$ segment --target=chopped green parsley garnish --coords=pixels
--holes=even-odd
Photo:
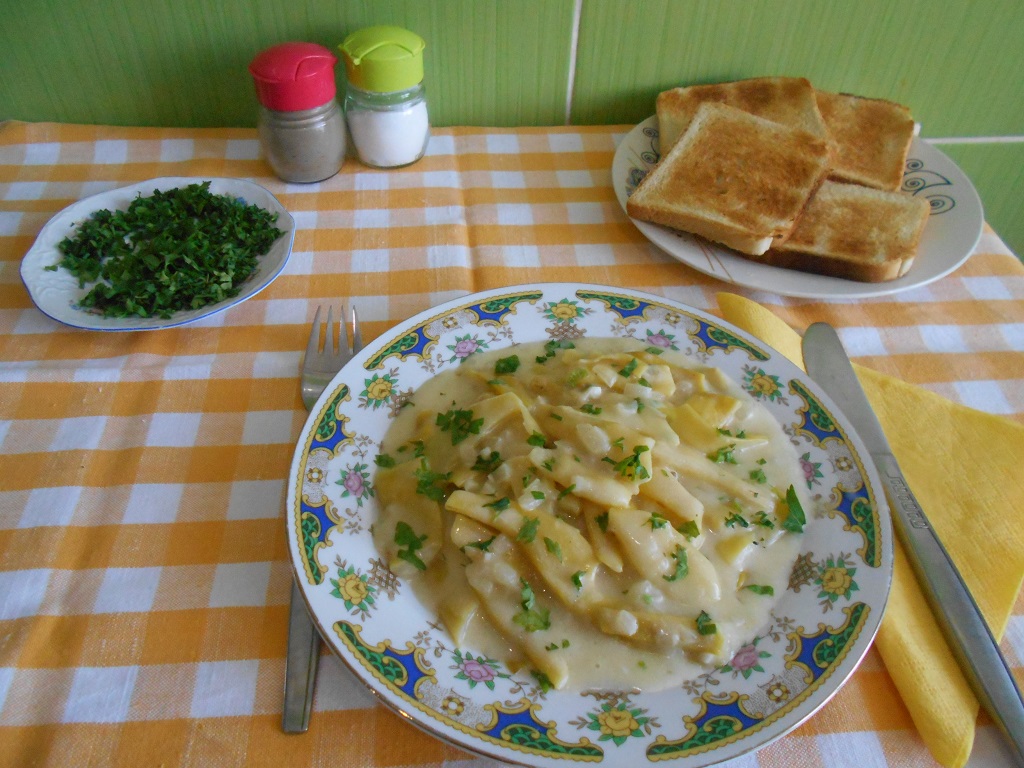
[[[499,359],[495,365],[495,374],[498,375],[514,373],[520,367],[520,361],[517,355],[511,355],[511,356]]]
[[[638,478],[647,480],[650,476],[648,470],[641,464],[640,455],[650,449],[645,445],[638,445],[633,447],[633,453],[617,462],[609,457],[603,457],[602,461],[613,464],[616,472],[621,476],[631,480]]]
[[[545,494],[544,492],[533,490],[535,491],[531,491],[531,496],[536,500],[541,500],[545,499]]]
[[[572,342],[556,340],[550,340],[544,344],[545,352],[544,356],[537,356],[535,359],[537,363],[542,364],[546,363],[546,361],[554,356],[557,350],[562,349],[573,349],[576,347]]]
[[[437,413],[436,424],[444,431],[450,432],[452,445],[455,445],[467,438],[471,434],[478,434],[483,424],[484,419],[473,419],[473,412],[469,410],[450,410],[445,413]]]
[[[712,635],[717,633],[717,627],[709,615],[703,610],[696,619],[696,626],[698,633],[705,636]]]
[[[574,483],[565,488],[558,494],[558,498],[561,499],[573,493],[576,487]]]
[[[568,386],[575,386],[588,375],[588,371],[583,368],[577,368],[571,372],[567,380]]]
[[[540,522],[539,518],[524,518],[524,521],[517,534],[517,540],[526,543],[531,543],[534,541]]]
[[[545,445],[546,440],[543,434],[535,431],[527,438],[527,443],[534,446],[541,447]]]
[[[671,558],[675,560],[675,566],[674,571],[670,574],[662,576],[666,581],[673,582],[685,577],[688,573],[688,563],[687,552],[681,545],[677,545],[675,552],[671,554]]]
[[[562,560],[562,551],[559,543],[551,538],[544,537],[544,543],[548,552],[552,554],[561,562]]]
[[[496,540],[496,535],[484,541],[472,542],[464,546],[477,549],[481,551],[485,552],[489,551],[489,547]]]
[[[753,524],[770,529],[774,528],[774,524],[763,511],[758,511],[754,517]]]
[[[472,471],[479,471],[487,474],[491,474],[503,463],[503,459],[497,451],[491,451],[488,456],[478,456],[472,467]]]
[[[638,361],[636,358],[632,358],[623,368],[618,371],[619,375],[626,378],[629,378],[635,370],[638,365]]]
[[[786,530],[797,533],[803,533],[803,527],[806,523],[806,517],[803,509],[795,490],[794,486],[791,485],[786,492],[785,502],[788,508],[788,513],[781,526]]]
[[[550,629],[550,612],[544,608],[537,608],[535,595],[529,583],[524,579],[520,577],[521,589],[521,606],[522,610],[513,616],[513,621],[527,631],[531,632]]]
[[[437,473],[430,470],[424,457],[419,468],[413,473],[417,479],[416,493],[438,502],[443,502],[448,495],[447,488],[450,478],[450,473]]]
[[[550,679],[545,673],[538,670],[532,669],[530,674],[535,678],[542,693],[548,692],[554,688],[554,686]]]
[[[584,403],[580,408],[581,411],[592,415],[597,415],[602,412],[602,408],[594,405],[591,403]]]
[[[731,528],[737,526],[737,525],[743,528],[749,527],[749,523],[743,516],[738,513],[733,513],[724,520],[726,526]]]
[[[676,526],[676,530],[691,539],[700,535],[700,531],[696,522],[691,520],[692,521],[686,521]]]
[[[82,307],[96,310],[105,317],[151,317],[170,318],[176,311],[197,309],[238,295],[244,282],[259,269],[259,260],[285,232],[275,226],[277,215],[230,195],[210,193],[210,180],[136,197],[125,211],[99,210],[80,223],[73,235],[57,244],[62,257],[58,264],[44,269],[55,271],[61,266],[77,278],[80,288],[93,284],[79,302]]]
[[[763,484],[767,482],[767,478],[762,468],[760,468],[750,471],[749,476],[751,480],[760,484]]]
[[[723,447],[722,447],[713,452],[708,454],[708,458],[715,463],[723,463],[738,464],[733,454],[735,447],[734,443]]]
[[[508,497],[503,497],[494,501],[483,505],[486,507],[494,510],[497,515],[509,508],[511,502]]]
[[[647,521],[653,531],[664,527],[668,523],[667,519],[657,512],[652,512],[652,513]]]
[[[561,644],[555,643],[551,643],[545,646],[545,650],[549,651],[553,651],[570,647],[570,641],[567,639],[562,639]]]
[[[769,585],[762,585],[752,584],[750,585],[746,585],[744,588],[753,592],[759,595],[774,596],[774,588]]]
[[[582,589],[582,577],[586,572],[581,570],[572,574],[572,581],[575,587],[578,591]]]
[[[595,517],[595,520],[603,534],[607,532],[609,520],[609,512],[605,511]]]
[[[396,553],[398,558],[411,564],[419,570],[426,571],[426,564],[414,553],[422,547],[422,543],[429,537],[425,536],[417,536],[414,530],[405,521],[399,521],[395,527],[394,542],[401,547]]]
[[[381,453],[377,455],[374,460],[375,465],[382,468],[391,468],[396,466],[396,461],[391,455]]]

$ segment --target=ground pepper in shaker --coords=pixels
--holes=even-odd
[[[249,70],[253,77],[260,106],[257,124],[261,146],[268,162],[275,174],[284,181],[303,183],[321,181],[338,173],[345,157],[346,143],[345,123],[336,96],[334,68],[337,58],[330,50],[317,44],[291,41],[264,50],[250,63]]]
[[[429,123],[423,76],[423,60],[424,40],[414,33],[395,26],[375,26],[350,34],[339,47],[345,63],[348,82],[345,99],[345,113],[350,135],[361,161],[367,165],[379,168],[396,168],[414,163],[424,155],[429,137]]]

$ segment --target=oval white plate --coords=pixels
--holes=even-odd
[[[291,254],[295,229],[294,220],[273,194],[259,185],[242,179],[220,178],[161,177],[87,197],[61,210],[45,225],[22,261],[21,276],[32,300],[41,311],[58,322],[82,329],[106,331],[129,331],[171,328],[206,318],[248,299],[262,290],[281,273]],[[228,195],[278,214],[276,226],[285,232],[274,243],[268,253],[260,257],[257,271],[247,279],[236,296],[199,309],[178,311],[169,319],[132,317],[121,318],[105,317],[78,306],[79,300],[88,292],[88,288],[80,288],[76,277],[66,270],[48,271],[44,268],[59,263],[62,257],[57,245],[73,233],[80,222],[99,210],[125,210],[137,196],[149,196],[157,189],[164,191],[210,180],[211,193]]]
[[[765,265],[743,258],[730,249],[699,237],[647,222],[630,218],[645,237],[668,254],[703,273],[727,282],[788,296],[821,299],[862,298],[883,296],[922,286],[946,276],[967,260],[980,238],[983,227],[983,209],[978,195],[970,181],[951,160],[925,140],[914,137],[908,158],[902,187],[904,191],[927,198],[931,206],[931,214],[925,228],[914,263],[906,275],[885,283],[864,283]],[[657,116],[652,116],[633,128],[617,147],[612,166],[613,187],[624,212],[628,196],[643,177],[660,160]]]
[[[871,643],[887,600],[892,572],[892,532],[884,495],[863,446],[827,397],[792,363],[743,332],[701,311],[652,295],[618,288],[563,283],[503,288],[458,299],[415,316],[369,343],[332,381],[310,413],[295,450],[286,500],[286,527],[293,567],[315,622],[335,653],[388,705],[430,733],[470,750],[509,762],[543,766],[591,763],[635,767],[658,759],[689,768],[715,763],[757,749],[793,729],[823,705],[852,673]],[[529,673],[515,673],[471,647],[457,647],[442,624],[384,564],[369,532],[377,517],[374,483],[375,458],[390,423],[410,393],[435,373],[458,365],[464,356],[532,341],[619,336],[653,339],[651,345],[670,346],[699,362],[720,367],[778,418],[801,457],[813,505],[786,593],[780,596],[770,622],[725,666],[675,688],[653,693],[629,691],[540,691]]]

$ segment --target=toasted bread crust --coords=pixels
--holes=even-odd
[[[900,192],[877,190],[862,186],[826,180],[808,203],[789,236],[783,241],[773,243],[772,249],[757,260],[779,266],[865,282],[876,282],[890,280],[905,274],[914,258],[929,214],[927,201]]]
[[[634,191],[627,202],[627,213],[635,218],[698,234],[747,254],[762,254],[772,239],[782,237],[790,231],[803,206],[828,172],[829,147],[825,141],[811,134],[763,119],[736,108],[714,102],[702,103],[685,134]]]
[[[699,85],[670,89],[659,94],[656,103],[662,155],[666,153],[685,131],[702,103],[711,101],[726,104],[766,119],[808,132],[820,138],[828,139],[827,127],[819,110],[812,84],[806,78],[776,77],[763,77],[718,84]]]
[[[747,258],[767,265],[859,282],[868,282],[873,283],[890,281],[906,274],[912,263],[912,259],[906,260],[890,261],[872,265],[795,252],[770,250],[764,254]]]
[[[816,91],[816,99],[821,113],[835,144],[835,154],[830,178],[887,190],[897,190],[901,186],[907,155],[914,135],[914,122],[910,112],[906,107],[887,100],[866,98],[848,94]]]

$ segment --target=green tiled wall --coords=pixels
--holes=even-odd
[[[574,0],[389,0],[385,2],[370,0],[6,0],[0,32],[0,118],[128,125],[200,126],[254,126],[257,106],[247,63],[262,49],[289,40],[312,41],[334,50],[349,32],[375,24],[395,24],[415,31],[426,39],[425,75],[432,120],[439,125],[543,125],[564,123],[574,15]],[[343,66],[338,63],[338,79],[343,82]]]
[[[981,2],[918,0],[757,0],[595,0],[584,3],[573,117],[579,123],[603,123],[616,116],[634,123],[652,113],[655,95],[665,88],[697,82],[714,82],[761,75],[807,76],[817,87],[892,99],[910,107],[926,136],[1024,135],[1024,104],[1019,97],[1024,66],[1024,4],[1018,0],[988,0]]]
[[[953,144],[941,144],[937,147],[955,162],[973,182],[984,205],[985,218],[1017,256],[1024,260],[1024,168],[1024,142],[1014,143]]]
[[[922,124],[924,137],[1024,137],[1024,102],[1020,80],[1024,67],[1024,3],[1019,0],[526,0],[58,0],[8,0],[0,30],[0,119],[137,125],[246,126],[255,123],[255,98],[246,66],[258,50],[285,40],[310,40],[333,48],[349,32],[370,24],[393,23],[415,30],[427,40],[426,77],[432,120],[437,125],[524,125],[634,123],[652,113],[656,92],[673,85],[772,74],[805,75],[820,87],[889,98],[907,104]],[[942,145],[977,184],[988,220],[1019,255],[1024,253],[1024,209],[1013,193],[1020,188],[1024,142]]]

